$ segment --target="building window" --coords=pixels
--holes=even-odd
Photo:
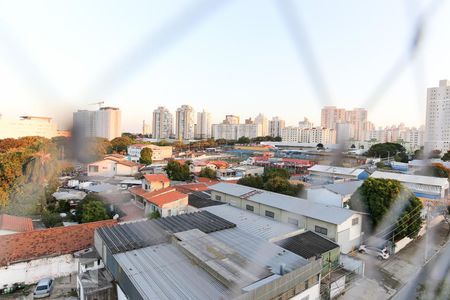
[[[288,223],[290,224],[294,224],[292,225],[298,226],[298,220],[293,218],[288,218]]]
[[[220,201],[221,201],[221,196],[219,195],[215,195],[215,200]]]
[[[99,171],[99,167],[95,165],[90,165],[89,168],[89,172],[97,172]]]
[[[246,210],[251,211],[253,212],[254,210],[254,206],[250,205],[246,205]]]
[[[265,216],[267,217],[274,218],[275,215],[274,212],[266,210],[265,212]]]
[[[352,221],[352,225],[357,225],[359,223],[359,219],[357,218],[353,218]]]
[[[315,228],[315,232],[325,235],[327,235],[327,228],[326,228],[319,226],[316,225]]]

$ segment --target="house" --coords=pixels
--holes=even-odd
[[[334,206],[330,206],[303,199],[236,184],[222,182],[215,185],[210,186],[211,194],[213,200],[224,202],[236,207],[285,223],[292,224],[300,228],[313,231],[339,244],[343,253],[347,253],[351,251],[356,247],[360,245],[362,236],[361,227],[362,217],[360,213],[347,209]]]
[[[413,175],[396,173],[376,171],[369,177],[374,178],[387,179],[396,180],[400,182],[408,188],[418,197],[430,199],[442,199],[446,198],[449,194],[449,182],[447,178],[433,177],[429,176]]]
[[[151,144],[135,144],[127,147],[127,149],[128,159],[134,162],[139,162],[141,154],[141,151],[145,148],[150,148],[152,151],[152,161],[161,161],[166,160],[172,158],[173,152],[173,147],[171,146],[159,146]]]
[[[133,187],[129,189],[130,193],[134,196],[135,203],[140,207],[144,209],[146,215],[158,211],[162,217],[186,213],[188,205],[188,195],[180,192],[174,187],[170,187],[170,181],[167,176],[160,174],[146,174],[143,179],[141,187]]]
[[[363,181],[348,181],[348,182],[329,184],[323,186],[318,188],[312,188],[307,190],[307,199],[314,202],[329,205],[340,207],[348,207],[348,202],[355,191],[362,185]]]
[[[33,225],[32,220],[31,218],[15,216],[6,214],[0,214],[0,235],[7,235],[22,232],[32,231],[33,229]]]
[[[264,167],[259,166],[245,165],[241,165],[239,166],[238,166],[226,169],[219,169],[216,171],[216,175],[219,180],[224,181],[234,181],[238,180],[243,177],[248,176],[262,176],[264,172]]]
[[[352,168],[338,167],[326,165],[315,165],[307,169],[312,178],[316,178],[329,181],[331,183],[338,181],[360,180],[364,180],[369,177],[369,173],[363,169],[356,168]]]
[[[250,234],[228,221],[206,211],[182,215],[118,225],[110,228],[100,229],[95,233],[95,246],[107,268],[114,278],[119,299],[265,299],[288,299],[294,297],[301,299],[320,299],[321,258],[308,260],[286,249]]]
[[[124,176],[132,176],[138,173],[139,169],[139,164],[130,161],[116,156],[110,155],[101,160],[93,162],[88,164],[87,168],[87,172],[88,176],[101,176],[105,177]]]
[[[88,223],[65,227],[58,227],[40,230],[35,230],[3,236],[1,237],[3,247],[0,247],[0,283],[4,286],[11,286],[16,283],[34,284],[42,278],[51,277],[55,278],[65,276],[76,273],[78,268],[78,259],[74,257],[74,253],[83,249],[88,248],[93,246],[94,239],[93,238],[95,229],[116,224],[116,220],[107,220],[96,222]]]

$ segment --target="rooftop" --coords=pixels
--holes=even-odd
[[[343,196],[351,195],[362,185],[363,181],[357,180],[359,181],[350,181],[342,183],[337,183],[325,185],[324,188],[337,194],[339,194]]]
[[[32,231],[33,229],[33,225],[32,220],[31,218],[15,216],[6,214],[0,214],[0,230],[3,230],[17,232],[21,232]]]
[[[447,178],[433,177],[430,176],[412,175],[396,173],[376,171],[369,177],[375,178],[399,180],[397,181],[403,182],[419,184],[430,185],[444,187],[449,187],[449,183]]]
[[[211,206],[202,208],[203,211],[207,211],[224,219],[236,224],[238,228],[242,229],[244,231],[260,238],[270,241],[294,232],[300,230],[297,226],[276,221],[232,206],[227,204],[221,204],[223,205]]]
[[[343,208],[317,203],[300,198],[267,191],[241,185],[221,182],[210,187],[211,190],[220,192],[252,201],[258,203],[294,213],[330,223],[339,225],[347,220],[355,214],[358,214],[358,212]]]
[[[339,245],[311,231],[306,231],[306,232],[284,239],[276,242],[276,244],[283,248],[288,250],[307,259],[314,257],[320,257],[322,254],[334,249],[339,248]]]
[[[5,266],[16,262],[27,261],[43,257],[56,256],[73,253],[92,246],[94,241],[93,237],[95,229],[116,224],[116,220],[107,220],[103,221],[88,223],[65,227],[58,227],[41,230],[36,230],[10,235],[2,236],[2,243],[3,247],[0,247],[0,266]]]
[[[145,180],[146,180],[151,183],[152,182],[159,182],[170,183],[170,180],[166,175],[162,174],[147,174],[145,175],[144,176]]]
[[[166,204],[186,198],[188,195],[177,191],[175,187],[172,186],[150,192],[143,189],[139,186],[129,188],[130,193],[137,195],[158,206],[161,207]]]
[[[223,203],[221,202],[212,200],[211,197],[210,193],[202,191],[196,191],[194,192],[189,192],[188,197],[189,205],[196,208],[202,208],[206,207],[219,205],[223,205]]]
[[[364,169],[352,168],[338,167],[326,165],[315,165],[308,169],[308,171],[312,172],[316,172],[327,173],[336,175],[357,176],[365,171]]]

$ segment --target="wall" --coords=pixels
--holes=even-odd
[[[131,176],[137,173],[138,172],[138,168],[137,166],[131,167],[123,165],[118,163],[117,166],[116,176],[117,175],[126,175]]]
[[[9,266],[0,267],[0,284],[10,284],[22,282],[26,284],[33,284],[43,278],[50,277],[54,278],[59,277],[66,276],[70,274],[77,273],[78,269],[78,259],[75,259],[72,254],[68,254],[59,256],[32,260],[33,261],[16,263]]]
[[[320,286],[321,285],[317,284],[315,285],[301,293],[291,298],[291,300],[301,300],[305,299],[314,300],[319,300],[320,298]]]
[[[17,233],[18,232],[7,230],[0,230],[0,235],[5,235]]]
[[[95,162],[88,165],[88,176],[99,176],[112,177],[114,176],[116,172],[115,167],[116,169],[116,163],[112,161],[108,160],[103,160],[101,161]],[[98,172],[95,172],[89,171],[89,166],[98,166]]]
[[[337,241],[337,225],[329,223],[319,220],[311,218],[306,217],[306,229],[311,231],[316,232],[315,227],[316,225],[327,229],[327,233],[326,237],[334,241]]]

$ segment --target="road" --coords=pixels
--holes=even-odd
[[[397,254],[385,261],[379,261],[366,254],[358,254],[358,257],[365,261],[365,276],[355,281],[341,298],[342,299],[380,300],[383,299],[415,299],[415,294],[423,297],[417,299],[437,299],[435,291],[442,279],[448,277],[450,282],[449,270],[450,262],[450,247],[448,244],[449,234],[449,228],[447,223],[443,221],[437,224],[428,233],[428,246],[426,237],[418,238],[403,249]],[[428,263],[424,265],[425,258],[424,257],[425,249],[427,249],[428,257]],[[429,278],[436,278],[430,282]],[[450,297],[445,297],[441,299],[450,299]],[[417,294],[415,288],[418,287]]]

